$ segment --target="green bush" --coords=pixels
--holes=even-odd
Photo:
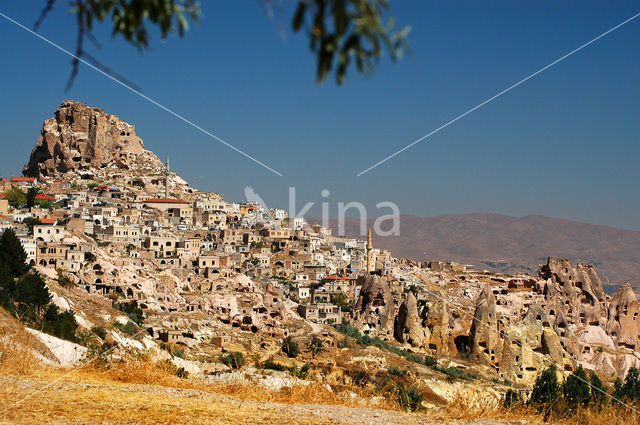
[[[130,321],[129,321],[125,324],[124,325],[119,322],[115,321],[117,322],[114,322],[114,326],[122,332],[128,335],[130,335],[134,334],[136,330],[136,326],[134,322]]]
[[[415,385],[407,389],[404,383],[400,381],[392,381],[391,379],[387,378],[384,382],[376,387],[376,390],[385,396],[394,400],[406,411],[417,411],[423,408],[422,404],[423,398],[418,389]]]
[[[176,376],[179,378],[185,379],[188,378],[189,373],[183,368],[185,367],[181,367],[176,369]]]
[[[61,286],[66,288],[70,287],[74,285],[73,281],[66,275],[64,273],[61,269],[57,269],[57,281]]]
[[[106,338],[106,331],[104,327],[102,326],[93,326],[91,330],[95,334],[100,338],[103,340]]]
[[[503,406],[508,409],[513,407],[518,404],[522,402],[522,399],[521,394],[509,388],[505,394],[503,402]]]
[[[143,310],[137,306],[136,302],[123,302],[121,303],[115,302],[112,304],[113,308],[114,308],[125,313],[133,322],[139,326],[143,323],[145,318]]]
[[[434,358],[433,360],[433,357],[429,355],[426,355],[425,357],[424,364],[429,367],[433,367],[436,366],[436,362]]]
[[[445,368],[434,366],[431,368],[446,375],[451,378],[455,379],[472,380],[477,379],[477,374],[468,374],[464,371],[458,368],[454,367],[449,367]]]
[[[78,327],[78,323],[76,322],[74,313],[71,311],[60,313],[58,306],[49,303],[44,313],[41,330],[46,333],[50,334],[59,338],[75,342],[79,340],[76,336],[76,331]]]
[[[238,352],[232,352],[228,354],[221,356],[220,360],[224,364],[232,369],[240,369],[244,364],[244,357],[242,353]]]
[[[366,386],[367,383],[370,382],[370,377],[368,373],[364,371],[360,370],[346,370],[345,372],[351,379],[354,385],[362,387]]]
[[[305,379],[308,377],[310,369],[310,365],[306,362],[299,370],[295,364],[292,365],[291,370],[291,374],[295,377],[301,379]]]
[[[264,361],[261,365],[262,368],[272,370],[279,371],[283,371],[287,369],[286,367],[281,364],[275,362],[271,359],[267,359],[269,360]]]
[[[407,373],[399,369],[395,367],[389,367],[387,371],[388,374],[393,375],[398,377],[402,377]]]

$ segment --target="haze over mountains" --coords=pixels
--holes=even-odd
[[[538,265],[544,263],[548,256],[568,258],[574,263],[580,261],[595,265],[608,293],[614,292],[627,280],[636,288],[640,288],[640,232],[537,215],[516,217],[487,213],[470,213],[429,217],[419,217],[412,215],[401,215],[400,236],[381,237],[373,234],[374,246],[390,250],[394,256],[423,261],[428,260],[448,260],[474,265],[476,270],[485,269],[510,273],[523,272],[537,275]],[[345,221],[345,235],[363,238],[359,234],[359,219],[348,217]],[[330,219],[330,225],[335,235],[338,231],[338,219]]]

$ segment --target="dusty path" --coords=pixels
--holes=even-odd
[[[53,423],[58,424],[273,424],[359,424],[385,425],[406,424],[435,424],[428,414],[413,414],[376,409],[310,404],[286,404],[239,399],[198,390],[173,388],[150,385],[92,382],[57,382],[20,404],[0,414],[0,423],[21,424]],[[0,412],[47,384],[51,380],[29,377],[0,377]],[[489,425],[508,422],[479,421],[472,423]]]

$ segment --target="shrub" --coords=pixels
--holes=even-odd
[[[106,331],[104,327],[102,326],[95,326],[91,328],[92,332],[97,335],[97,336],[103,340],[106,338]]]
[[[188,378],[189,373],[183,368],[185,367],[181,367],[176,370],[176,376],[179,378],[185,379]]]
[[[73,281],[66,275],[65,275],[61,269],[57,269],[57,281],[61,286],[66,288],[74,285]]]
[[[63,339],[75,342],[78,340],[76,336],[76,329],[78,328],[78,324],[75,319],[75,314],[71,311],[67,311],[60,314],[59,309],[55,304],[48,304],[43,316],[42,331],[57,337]]]
[[[430,355],[426,355],[425,357],[424,364],[429,367],[433,367],[436,365],[436,361]]]
[[[509,388],[505,394],[503,402],[503,406],[508,409],[513,407],[518,404],[521,403],[522,399],[521,395],[517,392]]]
[[[330,302],[335,305],[341,308],[342,312],[350,312],[351,310],[351,304],[346,294],[342,293],[332,294],[331,297]]]
[[[450,367],[444,368],[435,366],[431,368],[442,373],[453,379],[457,379],[472,380],[477,379],[477,374],[468,374],[464,371],[458,368],[454,367]]]
[[[306,362],[299,370],[295,364],[292,365],[291,370],[292,375],[300,379],[305,379],[308,377],[310,369],[310,365]]]
[[[389,373],[387,374],[393,375],[398,377],[402,377],[407,373],[399,369],[395,367],[389,367],[387,372]]]
[[[18,208],[27,203],[27,198],[26,194],[23,190],[13,187],[5,192],[5,197],[8,201],[9,205],[15,208]]]
[[[417,411],[423,408],[422,404],[423,398],[418,389],[416,385],[410,387],[408,391],[401,391],[399,395],[400,404],[402,405],[405,410],[413,411]],[[404,386],[401,388],[404,389]]]
[[[388,379],[387,379],[376,389],[387,397],[389,397],[396,401],[404,410],[413,411],[421,410],[423,407],[422,405],[423,397],[416,386],[412,386],[407,390],[406,386],[401,381],[394,382]]]
[[[289,336],[287,336],[287,337],[283,339],[282,346],[281,348],[282,352],[290,358],[294,358],[298,356],[299,352],[299,348],[297,343]]]
[[[232,369],[240,369],[244,364],[244,357],[242,353],[238,352],[232,352],[226,355],[221,356],[220,360],[224,364]]]
[[[363,387],[364,386],[370,381],[370,378],[368,373],[364,371],[360,370],[346,370],[345,372],[351,379],[354,385]]]
[[[342,349],[343,348],[352,348],[352,346],[347,336],[344,336],[342,339],[338,340],[337,344],[338,348]]]
[[[282,371],[286,370],[286,367],[281,364],[275,362],[271,359],[267,360],[261,364],[262,368],[272,370],[278,371]]]
[[[144,314],[143,310],[136,305],[135,302],[126,302],[120,303],[114,302],[112,305],[114,308],[125,313],[129,318],[139,326],[143,323],[144,319]]]
[[[127,321],[127,323],[123,325],[119,322],[114,322],[114,326],[122,332],[128,335],[131,335],[135,333],[136,329],[136,325],[131,321]]]

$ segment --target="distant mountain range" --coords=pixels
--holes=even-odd
[[[471,213],[428,217],[419,217],[411,215],[401,215],[400,236],[380,237],[373,235],[374,246],[390,250],[395,257],[402,257],[421,261],[432,260],[450,260],[465,264],[474,264],[476,271],[485,269],[510,273],[521,272],[537,275],[538,265],[544,263],[548,256],[571,259],[573,263],[579,261],[595,265],[607,292],[613,293],[627,280],[636,288],[640,288],[640,232],[537,215],[517,217],[485,213]],[[345,235],[365,239],[359,233],[359,220],[348,217],[345,221]],[[335,236],[338,230],[338,219],[330,219],[330,225]]]

